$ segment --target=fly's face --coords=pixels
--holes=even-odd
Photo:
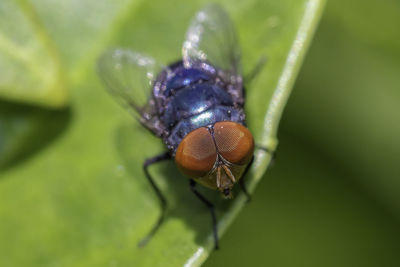
[[[253,136],[247,128],[240,124],[235,122],[224,121],[215,123],[212,127],[202,127],[195,130],[188,134],[182,141],[178,147],[175,157],[176,164],[183,173],[203,185],[220,191],[224,197],[230,198],[232,189],[235,183],[239,180],[253,156],[254,146]]]

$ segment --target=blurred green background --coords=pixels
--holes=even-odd
[[[390,0],[337,0],[328,2],[320,24],[301,70],[282,120],[279,135],[279,145],[275,164],[265,175],[255,191],[252,202],[245,207],[221,240],[221,250],[212,253],[204,266],[400,266],[400,142],[400,1]],[[0,170],[5,173],[34,154],[47,149],[57,137],[62,140],[77,107],[90,118],[100,111],[96,101],[112,106],[112,101],[103,96],[93,96],[83,92],[81,102],[89,100],[86,105],[67,106],[68,93],[66,81],[73,77],[75,94],[78,86],[99,87],[99,84],[82,83],[84,70],[90,67],[95,56],[109,40],[131,42],[131,37],[106,36],[98,43],[95,35],[83,34],[79,42],[73,39],[78,34],[67,30],[73,28],[90,33],[85,27],[99,27],[71,20],[62,22],[66,29],[52,33],[57,37],[64,35],[68,41],[62,44],[62,56],[53,50],[53,45],[44,35],[39,38],[48,48],[42,51],[39,43],[28,43],[17,57],[28,62],[27,68],[52,69],[51,73],[42,72],[20,79],[14,98],[59,108],[56,112],[47,108],[35,108],[10,101],[0,100],[0,146],[7,158],[0,158]],[[69,214],[52,210],[42,210],[40,216],[53,223],[60,223],[59,228],[51,229],[65,235],[66,247],[74,248],[81,232],[89,233],[89,240],[80,240],[84,246],[97,248],[107,258],[112,251],[102,242],[114,239],[117,245],[140,238],[131,232],[119,233],[119,228],[127,229],[131,227],[131,210],[140,205],[157,212],[157,203],[147,201],[120,206],[121,198],[111,199],[106,193],[110,187],[118,188],[127,195],[138,194],[152,194],[145,190],[130,188],[131,183],[126,177],[129,170],[119,169],[112,171],[90,161],[71,167],[71,173],[59,175],[57,183],[52,184],[49,176],[42,181],[52,185],[49,195],[41,198],[45,203],[63,201]],[[99,222],[97,217],[87,213],[93,197],[99,197],[99,191],[91,192],[91,180],[85,180],[73,186],[69,184],[72,175],[84,175],[91,166],[98,177],[101,199],[96,201],[105,205],[104,214],[110,219]],[[29,216],[35,216],[28,207],[20,207],[44,192],[39,189],[12,196],[3,190],[0,199],[14,199],[12,203],[0,203]],[[66,258],[60,244],[53,245],[65,265],[86,256],[99,264],[104,259],[93,251],[82,250],[81,254]],[[103,128],[92,127],[86,135],[93,137],[87,145],[88,151],[93,152],[109,133],[100,132]],[[126,119],[117,107],[111,107],[120,118],[106,114],[92,122],[80,117],[77,123],[95,125],[103,120],[113,127],[118,124],[110,121]],[[1,218],[3,225],[10,227],[10,236],[0,238],[2,247],[19,247],[13,242],[14,218]],[[106,25],[119,10],[110,9],[105,3],[93,11]],[[142,28],[139,11],[135,16],[120,19],[127,26],[118,32],[129,32],[129,25]],[[113,144],[105,143],[105,154],[97,158],[103,165],[120,163],[112,161]],[[61,165],[50,152],[52,159],[38,167],[45,176]],[[13,35],[25,22],[22,18],[14,18],[20,25],[0,24],[0,31]],[[7,70],[21,67],[7,65],[9,58],[0,58],[1,80],[7,82]],[[186,25],[178,25],[172,30],[176,35],[165,41],[169,47],[181,42],[177,36]],[[36,236],[26,236],[31,253],[46,255],[34,242]],[[151,49],[145,32],[135,39],[143,49]],[[58,89],[50,92],[36,91],[32,88],[25,92],[26,84],[33,84],[38,88],[47,88],[49,84]],[[85,8],[92,7],[89,3],[75,1],[84,13],[68,15],[85,18]],[[63,216],[77,218],[68,230],[62,227]],[[114,210],[126,216],[114,227],[112,215]],[[52,243],[51,233],[47,236],[45,224],[36,230]],[[5,21],[10,14],[5,0],[1,15]],[[49,21],[64,18],[59,14],[47,14],[43,14]],[[81,149],[66,143],[61,145],[67,152]],[[160,48],[156,57],[173,57]],[[46,265],[47,258],[38,258],[35,265]],[[195,11],[190,8],[181,15],[186,19]],[[24,257],[24,251],[13,251],[12,257]],[[130,130],[121,129],[121,136],[133,136]],[[103,239],[95,234],[102,231],[111,234]],[[8,46],[0,34],[0,44],[4,50]],[[3,181],[18,186],[25,181]],[[29,221],[22,222],[18,227],[29,228]],[[58,61],[61,56],[64,60],[66,72]],[[80,196],[85,204],[72,202]],[[16,173],[29,177],[29,170]],[[87,220],[87,225],[82,225],[79,216]],[[93,74],[88,81],[94,81],[98,78]],[[13,143],[1,143],[2,140],[13,140]],[[110,181],[109,177],[113,175],[120,178]],[[20,1],[27,11],[26,1]],[[78,196],[83,190],[88,195]],[[29,60],[34,51],[35,60]],[[141,224],[142,233],[147,225]],[[43,1],[51,6],[55,2]],[[31,21],[37,21],[33,13]],[[84,55],[83,61],[76,55]],[[43,203],[31,203],[34,207]],[[128,155],[135,161],[137,156]],[[48,105],[50,98],[56,100]],[[156,48],[160,43],[151,43]],[[108,266],[116,265],[111,261]],[[74,67],[80,61],[79,68]]]
[[[221,244],[223,250],[213,253],[204,266],[400,266],[400,75],[400,1],[383,1],[337,0],[328,2],[323,16],[296,83],[282,120],[278,136],[280,142],[275,166],[265,175],[254,195],[254,201],[247,206],[223,238]]]

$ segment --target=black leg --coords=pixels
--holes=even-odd
[[[247,198],[247,202],[250,202],[251,200],[251,195],[249,194],[245,184],[245,179],[246,175],[251,167],[254,161],[254,156],[253,156],[250,162],[247,166],[240,180],[239,179],[239,184],[243,192]],[[266,153],[270,153],[272,156],[269,167],[270,166],[271,166],[275,160],[275,155],[277,154],[273,152],[267,148],[257,145],[256,144],[256,148],[260,149],[266,152]]]
[[[144,246],[156,232],[158,230],[162,223],[164,219],[166,207],[167,207],[167,203],[166,199],[154,181],[150,174],[148,170],[148,167],[153,164],[166,160],[171,159],[170,153],[166,152],[164,153],[148,159],[144,162],[143,167],[145,174],[145,175],[152,187],[160,201],[161,212],[158,220],[146,237],[141,240],[138,245],[140,247]]]
[[[262,56],[257,62],[255,66],[253,68],[249,73],[245,75],[244,80],[247,86],[248,85],[249,85],[260,72],[263,68],[266,63],[267,59],[265,56]]]
[[[213,235],[214,235],[215,249],[219,249],[217,227],[216,215],[215,214],[214,205],[209,201],[202,195],[196,190],[195,185],[196,187],[196,183],[194,180],[190,180],[190,188],[193,193],[208,207],[211,214],[212,219]]]
[[[249,194],[245,184],[245,179],[246,175],[251,167],[254,161],[254,156],[253,156],[250,162],[247,166],[245,170],[242,175],[242,176],[239,180],[239,184],[241,188],[247,199],[247,202],[250,202],[251,200],[251,195]]]

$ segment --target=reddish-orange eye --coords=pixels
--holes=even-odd
[[[214,125],[214,137],[218,150],[219,154],[225,159],[234,164],[242,165],[248,163],[251,159],[253,155],[254,149],[254,142],[253,137],[249,130],[241,124],[233,122],[223,121],[225,122],[219,122]]]
[[[175,159],[177,165],[182,172],[192,178],[197,178],[201,177],[205,175],[211,170],[215,163],[217,157],[216,148],[212,136],[207,128],[202,127],[192,131],[182,140],[178,147],[176,152]]]

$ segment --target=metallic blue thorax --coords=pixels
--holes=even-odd
[[[216,70],[211,66],[204,63],[199,68],[184,68],[181,61],[170,66],[170,71],[163,71],[158,78],[154,88],[154,98],[156,102],[159,117],[165,131],[162,137],[169,149],[174,154],[181,140],[190,132],[197,128],[212,125],[219,121],[234,121],[244,124],[244,113],[242,107],[234,102],[232,95],[228,92],[226,84],[219,77]]]

